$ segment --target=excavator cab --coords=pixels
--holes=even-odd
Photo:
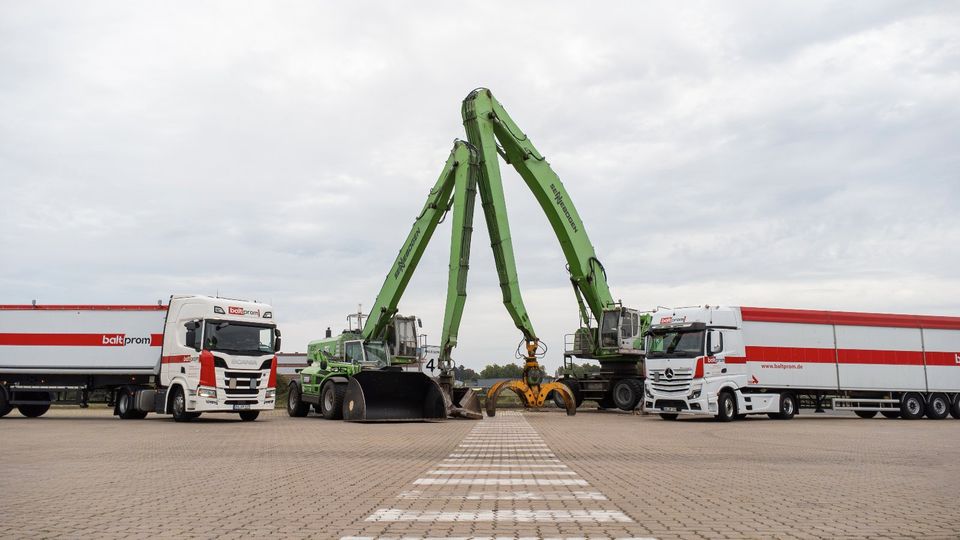
[[[643,332],[648,324],[644,324],[644,317],[638,310],[620,307],[604,310],[601,318],[599,331],[601,351],[605,353],[628,354],[643,354]]]

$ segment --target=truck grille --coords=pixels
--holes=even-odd
[[[259,371],[225,371],[224,376],[223,387],[227,396],[228,397],[255,396],[259,391],[261,384],[262,373]]]
[[[684,396],[688,394],[693,376],[693,370],[688,368],[666,368],[668,369],[649,370],[649,380],[653,389],[657,392],[675,394]],[[669,369],[670,374],[666,373]]]

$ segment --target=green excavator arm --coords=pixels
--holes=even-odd
[[[462,115],[468,139],[480,151],[480,169],[488,187],[484,189],[481,183],[481,196],[501,285],[504,303],[517,326],[528,341],[535,340],[536,336],[521,297],[507,218],[498,159],[498,154],[518,172],[534,195],[547,218],[560,244],[566,260],[570,276],[581,310],[581,318],[585,324],[590,320],[586,308],[598,321],[604,311],[616,307],[610,292],[605,271],[598,258],[581,219],[563,184],[551,167],[488,89],[481,88],[471,92],[463,102]]]
[[[477,153],[470,143],[457,139],[448,158],[422,209],[416,219],[385,279],[361,331],[361,336],[364,341],[382,338],[392,318],[396,315],[399,302],[436,228],[458,199],[465,199],[469,190],[475,185]],[[453,220],[472,228],[472,207],[469,221],[465,221],[463,212],[456,212]],[[455,300],[460,309],[448,310],[447,317],[459,319],[462,314],[463,302]],[[461,236],[455,224],[454,236]],[[455,329],[452,333],[454,344],[456,339]],[[448,293],[448,305],[452,294]],[[449,325],[445,320],[444,329]],[[469,246],[469,234],[466,240]],[[463,281],[467,278],[464,272]]]

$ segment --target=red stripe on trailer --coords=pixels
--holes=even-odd
[[[774,347],[746,346],[747,357],[727,357],[725,361],[730,364],[742,364],[748,362],[819,363],[831,363],[870,365],[901,365],[920,366],[924,365],[924,353],[919,351],[864,350],[856,349],[840,349],[835,353],[834,349],[820,348]],[[926,352],[927,365],[953,365],[960,366],[960,359],[955,353]]]
[[[926,364],[929,366],[953,366],[960,367],[960,352],[956,353],[950,352],[932,352],[928,351],[926,354]]]
[[[0,345],[11,346],[87,346],[110,347],[125,347],[125,333],[95,334],[63,333],[0,333]],[[150,347],[162,345],[162,334],[150,334]]]
[[[854,326],[895,327],[960,330],[960,317],[874,313],[856,312],[847,312],[775,308],[741,307],[741,314],[744,321]]]
[[[167,311],[168,305],[0,305],[0,311],[5,310],[54,310],[77,311]]]
[[[835,363],[836,359],[834,349],[818,348],[780,347],[752,346],[746,346],[746,357],[741,363],[748,361],[772,361],[802,363]]]

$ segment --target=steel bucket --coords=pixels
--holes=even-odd
[[[344,399],[344,420],[376,422],[389,421],[416,421],[439,420],[446,418],[446,409],[442,392],[438,383],[423,373],[415,372],[370,370],[360,372],[350,378]]]

